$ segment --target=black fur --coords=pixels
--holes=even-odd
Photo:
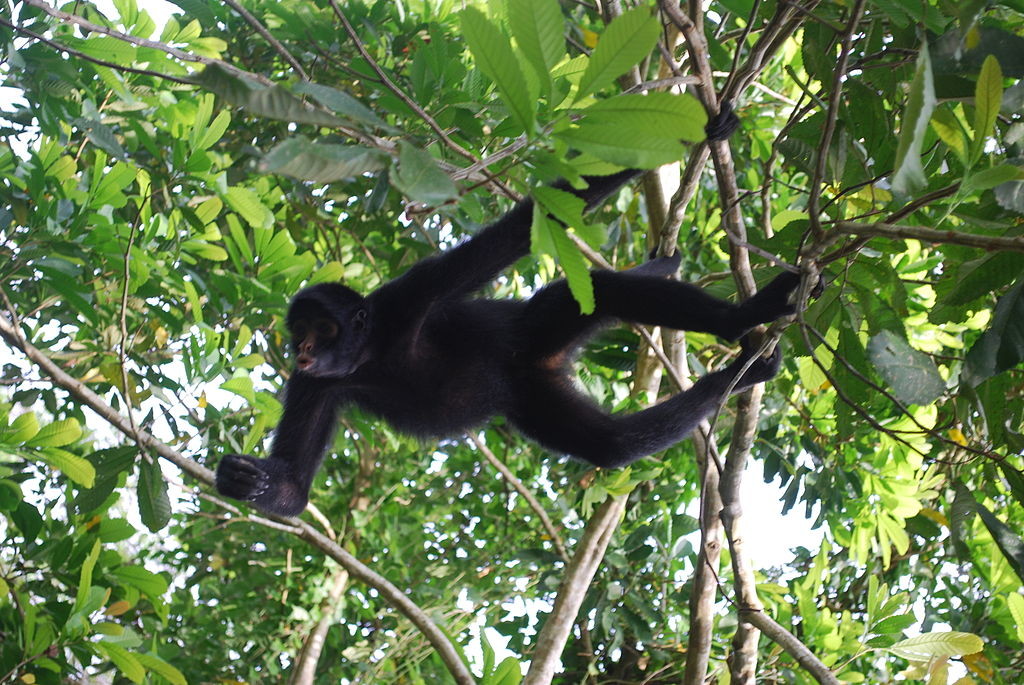
[[[327,332],[293,341],[300,366],[287,381],[283,413],[268,459],[226,454],[218,467],[216,484],[221,494],[252,502],[259,510],[291,516],[304,510],[311,484],[336,425],[338,407],[353,403],[376,414],[403,432],[424,437],[457,436],[500,413],[523,433],[550,449],[611,469],[673,445],[684,438],[725,399],[727,388],[754,352],[745,339],[741,356],[726,368],[702,377],[692,388],[646,410],[629,415],[609,415],[575,388],[571,364],[581,344],[600,327],[621,320],[711,333],[728,340],[740,339],[750,328],[794,312],[787,299],[800,277],[784,272],[751,299],[737,305],[712,297],[696,286],[664,278],[676,271],[679,257],[658,259],[626,272],[593,271],[596,312],[582,316],[564,281],[555,281],[525,301],[477,299],[471,295],[529,251],[533,203],[527,199],[466,243],[421,262],[364,298],[341,284],[318,284],[296,294],[287,317],[290,330],[314,320],[329,320]],[[574,192],[592,207],[641,172],[628,170],[609,176],[588,178],[588,188]],[[779,370],[779,350],[767,359],[758,357],[734,387],[736,392],[772,378]],[[716,132],[736,125],[719,123]]]

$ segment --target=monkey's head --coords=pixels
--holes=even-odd
[[[296,357],[297,371],[314,377],[339,378],[353,373],[363,361],[369,335],[369,312],[364,297],[343,285],[336,283],[321,283],[302,290],[293,299],[287,315],[287,326],[291,334],[291,345]]]

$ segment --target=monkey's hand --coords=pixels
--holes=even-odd
[[[307,501],[306,495],[301,493],[301,489],[287,477],[286,464],[272,459],[258,459],[247,455],[227,454],[222,459],[217,468],[215,482],[218,492],[228,497],[251,503],[255,507],[265,512],[285,516],[296,516],[305,508]]]
[[[730,364],[727,370],[731,371],[733,376],[741,372],[750,359],[754,359],[735,385],[733,392],[740,392],[758,383],[765,382],[775,377],[780,370],[782,355],[778,344],[769,357],[764,357],[758,354],[760,346],[748,335],[741,338],[742,351],[740,357]]]

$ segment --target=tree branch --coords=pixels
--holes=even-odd
[[[909,239],[936,244],[951,244],[977,248],[989,251],[1005,250],[1024,253],[1024,237],[987,236],[948,230],[940,230],[919,226],[911,226],[886,223],[863,223],[848,221],[840,221],[832,225],[837,233],[868,237],[881,237],[894,240]]]
[[[438,653],[458,685],[473,685],[476,681],[443,631],[428,617],[426,613],[391,582],[365,565],[335,542],[306,522],[296,518],[275,517],[276,521],[288,526],[289,532],[308,542],[344,567],[350,575],[375,589],[386,601],[420,630]],[[129,421],[97,394],[62,369],[45,354],[30,343],[6,317],[0,315],[0,335],[11,347],[20,351],[50,377],[54,384],[64,389],[80,402],[91,409],[116,429],[130,438],[137,438],[140,444],[152,450],[207,486],[213,485],[214,476],[211,470],[186,457],[141,428],[134,432]]]

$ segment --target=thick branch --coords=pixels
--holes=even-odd
[[[559,659],[593,578],[625,508],[626,496],[608,498],[589,521],[585,532],[567,569],[552,610],[537,637],[535,650],[529,671],[523,680],[521,685],[547,685],[552,682]]]
[[[825,685],[840,685],[840,681],[800,640],[762,611],[750,609],[741,609],[740,616],[743,620],[754,625],[795,659],[816,681]]]
[[[280,518],[290,532],[307,541],[340,564],[355,578],[374,588],[393,607],[417,627],[437,651],[457,683],[461,685],[471,685],[476,682],[447,636],[429,617],[398,588],[306,522],[295,518]],[[213,485],[213,472],[170,447],[141,428],[134,432],[129,421],[89,388],[66,372],[22,336],[21,332],[5,316],[0,316],[0,336],[12,347],[20,351],[52,379],[53,383],[67,391],[80,402],[93,410],[116,429],[168,460],[202,483],[208,485]]]

